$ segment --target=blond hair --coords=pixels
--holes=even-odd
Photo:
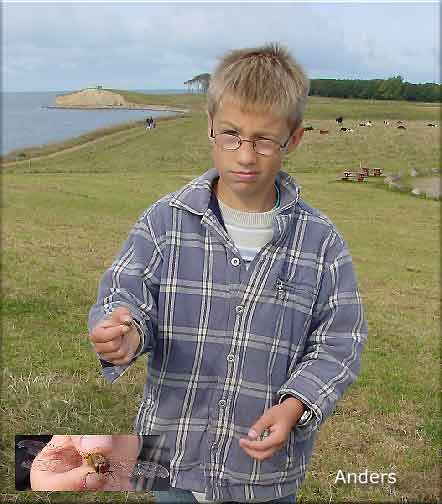
[[[208,90],[208,112],[212,119],[224,99],[236,102],[243,111],[268,111],[283,119],[287,120],[292,126],[296,127],[301,123],[309,90],[309,80],[300,66],[285,48],[277,43],[271,43],[260,47],[235,50],[229,52],[221,59],[212,76]]]

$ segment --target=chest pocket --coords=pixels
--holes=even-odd
[[[283,304],[286,308],[298,310],[301,312],[311,316],[314,303],[315,303],[317,290],[314,286],[307,284],[297,283],[280,278],[277,278],[275,286],[276,296],[277,300]]]
[[[276,303],[280,305],[278,325],[281,337],[287,342],[288,350],[287,370],[302,353],[312,320],[313,310],[316,300],[317,294],[317,290],[314,286],[307,284],[293,282],[279,277],[275,284],[275,289]]]

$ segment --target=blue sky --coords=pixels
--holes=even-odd
[[[398,74],[411,82],[440,82],[440,6],[437,2],[342,3],[318,2],[264,3],[178,2],[124,3],[102,2],[52,3],[10,1],[2,4],[3,43],[2,66],[2,91],[57,91],[77,89],[97,84],[110,88],[141,89],[183,88],[183,82],[200,73],[212,71],[219,56],[233,48],[255,46],[270,41],[278,41],[288,47],[312,78],[387,78]]]

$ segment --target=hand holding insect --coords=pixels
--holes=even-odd
[[[119,307],[107,318],[101,321],[92,331],[89,336],[96,352],[100,355],[102,359],[117,365],[121,365],[128,364],[133,358],[136,352],[140,342],[140,336],[133,322],[132,316],[128,308],[123,307]]]
[[[87,436],[53,436],[52,440],[45,446],[37,441],[23,441],[19,447],[25,447],[31,453],[39,452],[31,467],[31,486],[33,490],[59,491],[66,490],[74,491],[89,490],[134,490],[130,478],[135,465],[139,449],[139,442],[137,436],[131,435],[100,436],[95,435]]]
[[[30,477],[32,490],[60,491],[98,490],[103,488],[106,482],[98,476],[84,460],[82,454],[83,446],[82,439],[91,436],[71,436],[55,435],[48,444],[41,449],[32,463]],[[95,445],[93,449],[98,450],[102,453],[110,453],[112,449],[112,436],[93,436]],[[24,441],[23,446],[28,447],[28,451],[36,452],[42,447],[38,447],[38,442],[33,442],[30,447]]]

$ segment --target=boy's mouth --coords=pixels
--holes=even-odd
[[[250,180],[256,178],[256,177],[258,174],[257,172],[245,171],[232,171],[231,173],[237,178],[244,180]]]

